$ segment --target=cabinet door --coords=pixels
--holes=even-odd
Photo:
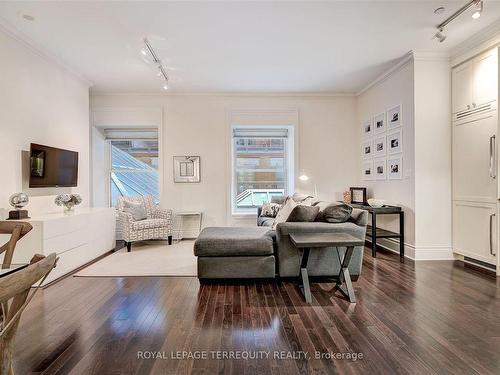
[[[497,120],[496,110],[479,120],[463,123],[453,123],[453,200],[484,202],[496,202],[497,197],[496,166],[496,146],[498,139],[491,137],[496,136]]]
[[[491,254],[496,254],[497,250],[497,227],[496,204],[484,204],[469,202],[454,202],[453,223],[454,252],[479,260],[493,264],[496,264],[496,256]]]
[[[498,54],[497,47],[479,56],[473,60],[473,68],[472,105],[474,106],[493,101],[497,99],[498,91]]]
[[[453,69],[452,74],[452,109],[453,113],[463,111],[471,108],[472,102],[472,83],[473,73],[472,62],[467,62]]]

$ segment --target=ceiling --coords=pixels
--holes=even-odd
[[[94,84],[92,90],[102,92],[161,92],[162,83],[153,66],[141,58],[142,39],[147,36],[166,66],[170,79],[170,90],[177,92],[323,92],[352,93],[358,91],[395,63],[410,50],[447,51],[500,18],[500,1],[486,1],[482,18],[473,20],[469,11],[446,28],[447,40],[441,44],[431,39],[438,24],[467,1],[399,1],[267,2],[151,2],[147,1],[129,2],[86,1],[58,2],[30,2],[0,1],[0,23],[80,74]],[[440,6],[447,8],[443,14],[435,15],[433,11]],[[25,14],[35,17],[34,21],[25,20]]]

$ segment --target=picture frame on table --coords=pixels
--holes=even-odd
[[[379,159],[375,159],[373,162],[373,168],[374,172],[375,180],[386,180],[387,178],[387,170],[386,172],[387,163],[385,158],[381,158]]]
[[[390,154],[395,154],[403,152],[403,139],[402,128],[401,128],[390,131],[388,131],[387,136],[387,153]]]
[[[386,113],[384,112],[374,117],[373,122],[373,128],[374,134],[380,134],[385,133],[386,129]]]
[[[394,156],[388,157],[387,162],[387,178],[390,180],[401,180],[403,177],[403,159],[402,155],[396,155]]]
[[[401,104],[392,108],[387,111],[387,129],[391,129],[399,127],[402,125],[402,106]]]
[[[367,202],[367,191],[366,187],[350,187],[351,199],[351,203],[356,204],[366,204]]]

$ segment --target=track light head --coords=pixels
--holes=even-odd
[[[484,1],[480,0],[475,4],[474,9],[474,11],[471,18],[476,19],[480,18],[481,15],[483,10],[483,2]]]
[[[441,43],[445,41],[446,37],[446,35],[444,33],[442,27],[441,29],[437,29],[439,30],[435,33],[434,38],[435,38]]]

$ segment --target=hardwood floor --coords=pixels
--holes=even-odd
[[[500,374],[500,282],[493,277],[465,267],[461,262],[399,262],[398,255],[380,252],[374,260],[366,249],[361,277],[354,285],[358,302],[351,306],[338,291],[334,296],[328,291],[334,284],[312,283],[313,302],[311,306],[305,304],[294,282],[262,282],[246,284],[200,285],[196,278],[133,277],[129,278],[68,278],[40,292],[23,315],[16,343],[15,374],[37,373],[50,374],[203,374],[229,373],[238,374],[353,373],[358,374]],[[316,353],[361,353],[363,359],[313,359]],[[260,356],[265,359],[228,359],[212,360],[212,356],[228,354],[225,350],[241,355]],[[209,357],[177,359],[172,355],[183,356],[182,351]],[[162,358],[149,359],[152,354]],[[295,355],[295,359],[285,357]]]

